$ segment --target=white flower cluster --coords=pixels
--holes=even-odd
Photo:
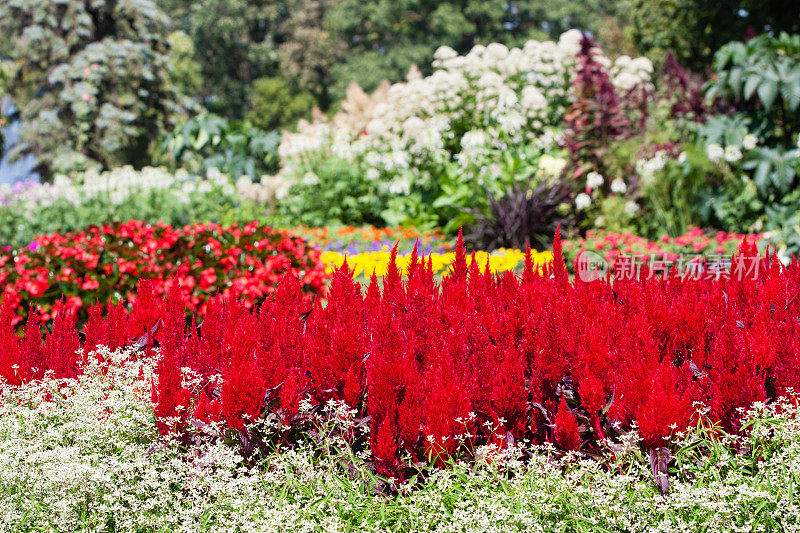
[[[587,174],[586,180],[586,186],[590,189],[596,189],[604,184],[604,177],[596,171],[592,171]]]
[[[706,153],[709,159],[714,162],[718,162],[724,159],[727,163],[737,163],[742,159],[743,155],[742,148],[749,150],[755,148],[758,143],[758,139],[753,135],[747,135],[743,141],[742,146],[734,145],[728,145],[723,148],[719,143],[711,143],[706,146]]]
[[[627,185],[623,179],[618,177],[613,180],[610,186],[611,191],[616,194],[625,194],[627,191]]]
[[[235,194],[235,190],[229,182],[228,177],[215,168],[210,169],[204,177],[193,175],[182,169],[172,173],[162,168],[145,167],[141,170],[135,170],[130,165],[103,172],[89,170],[72,178],[61,175],[55,177],[53,183],[35,184],[19,190],[7,184],[0,185],[0,206],[19,206],[23,209],[36,209],[48,206],[61,199],[77,206],[87,201],[99,198],[118,206],[133,195],[155,190],[172,190],[181,201],[188,202],[190,193],[208,193],[215,189],[221,189],[223,194],[230,195]]]
[[[554,157],[548,154],[543,154],[539,160],[539,166],[545,174],[554,177],[560,175],[568,163],[564,158]]]
[[[591,197],[583,192],[576,195],[575,201],[575,205],[577,210],[583,210],[587,208],[591,205],[592,201]]]
[[[292,184],[280,175],[262,177],[260,182],[253,182],[249,176],[245,175],[241,176],[235,183],[236,190],[240,198],[249,200],[261,204],[272,203],[285,197]]]
[[[650,183],[654,180],[657,173],[663,170],[670,156],[666,150],[657,150],[651,159],[638,159],[636,162],[636,172],[642,179],[645,184]]]
[[[588,193],[593,193],[596,197],[599,193],[598,189],[605,183],[605,178],[599,173],[595,171],[591,171],[586,176],[586,186],[587,192],[582,192],[575,196],[575,206],[578,211],[583,210],[589,207],[592,203],[592,196]],[[609,187],[611,192],[615,194],[625,194],[628,188],[624,180],[618,177],[613,180]],[[630,215],[634,214],[638,209],[635,203],[627,202],[625,210]]]
[[[652,62],[645,57],[632,58],[626,55],[617,58],[609,69],[612,82],[615,87],[623,91],[628,91],[638,87],[643,88],[649,91],[653,90],[652,81],[652,77],[654,69]]]
[[[410,173],[414,180],[425,180],[441,162],[455,161],[470,178],[481,179],[499,172],[497,165],[498,153],[528,143],[547,149],[553,146],[561,136],[563,115],[570,104],[570,92],[580,47],[581,32],[573,29],[563,34],[557,42],[528,41],[523,47],[510,49],[499,43],[475,46],[468,54],[460,55],[448,47],[440,47],[435,54],[433,75],[423,77],[413,68],[406,82],[382,86],[371,98],[353,88],[347,102],[358,102],[343,107],[352,111],[342,111],[329,122],[320,116],[314,123],[300,122],[297,133],[285,133],[279,149],[284,165],[283,174],[300,183],[317,158],[330,154],[358,164],[372,179],[383,178],[382,182],[397,192],[408,192],[409,178],[398,180],[397,175]],[[611,79],[624,92],[637,85],[649,86],[652,64],[646,59],[623,56],[612,63],[598,48],[595,57],[609,68]]]

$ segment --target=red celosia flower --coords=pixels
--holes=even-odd
[[[96,244],[97,235],[147,243],[160,235],[182,249],[182,257],[158,246],[151,263],[137,265],[158,271],[159,256],[172,257],[176,277],[146,279],[131,294],[130,310],[123,303],[92,306],[83,329],[86,354],[102,344],[114,349],[134,342],[142,347],[142,357],[153,357],[156,343],[161,351],[152,395],[159,432],[184,433],[192,417],[205,422],[218,421],[241,432],[268,408],[290,425],[298,423],[299,400],[306,398],[315,405],[341,399],[370,423],[370,443],[379,470],[388,475],[402,476],[401,454],[420,460],[472,453],[479,445],[523,438],[539,443],[549,436],[546,413],[552,414],[553,439],[562,449],[594,448],[602,437],[638,426],[645,447],[659,448],[691,421],[697,401],[707,406],[712,420],[733,433],[741,429],[741,409],[800,387],[800,269],[795,263],[785,269],[773,253],[757,258],[753,243],[744,243],[726,275],[607,280],[573,283],[567,278],[558,238],[554,244],[556,263],[541,275],[528,259],[522,277],[481,272],[475,260],[469,267],[460,242],[453,274],[436,284],[431,260],[414,254],[405,279],[395,264],[381,286],[374,276],[364,292],[345,265],[334,274],[326,306],[309,294],[323,279],[310,280],[308,271],[289,256],[248,256],[223,277],[218,261],[208,266],[200,245],[208,235],[246,255],[246,243],[232,243],[216,225],[182,228],[181,235],[191,235],[192,247],[161,226],[134,224],[86,231],[71,248],[60,235],[44,238],[28,258],[38,262],[40,250],[62,250],[79,283],[96,278],[103,288],[106,279],[80,270],[77,250]],[[80,377],[80,343],[76,331],[76,295],[42,311],[32,307],[22,338],[15,334],[21,291],[40,274],[26,261],[23,277],[9,268],[0,315],[0,376],[14,385],[52,373],[57,377]],[[274,238],[273,247],[287,246],[288,235],[252,226],[231,233],[254,244]],[[181,369],[187,367],[204,380],[202,387],[189,391],[182,383]],[[186,321],[186,307],[203,311],[205,318]],[[53,328],[43,336],[41,321],[54,314]],[[591,426],[579,434],[578,418],[588,417]],[[280,277],[268,263],[287,266]],[[572,413],[563,397],[573,393]],[[216,287],[223,287],[217,297],[207,295]],[[689,234],[689,242],[699,242],[698,234]],[[295,251],[305,245],[295,239]]]
[[[254,359],[247,357],[240,360],[233,362],[230,369],[225,377],[221,392],[222,398],[222,413],[228,425],[241,431],[245,431],[245,424],[254,421],[260,413],[266,389],[266,383]]]
[[[570,412],[563,395],[554,419],[555,429],[555,442],[561,447],[567,450],[576,450],[580,447],[581,439],[579,434],[578,425],[573,414]]]

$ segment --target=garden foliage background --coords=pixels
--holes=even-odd
[[[0,54],[8,140],[4,148],[9,162],[36,156],[34,175],[28,163],[6,173],[0,219],[0,237],[13,247],[31,243],[35,234],[81,230],[91,223],[122,222],[131,217],[174,224],[201,221],[245,224],[255,219],[283,226],[376,225],[439,229],[451,236],[464,225],[469,246],[490,250],[501,247],[547,246],[558,222],[568,238],[597,229],[638,235],[653,240],[681,235],[693,227],[739,233],[767,232],[784,257],[800,248],[797,217],[799,36],[798,16],[782,2],[757,7],[745,1],[716,3],[690,2],[678,12],[671,2],[620,0],[578,8],[571,3],[517,2],[505,7],[481,2],[391,2],[210,0],[197,3],[139,0],[122,3],[44,2],[17,0],[3,3]]]

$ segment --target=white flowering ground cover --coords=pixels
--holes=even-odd
[[[6,184],[0,185],[0,206],[17,206],[28,214],[33,215],[37,209],[51,205],[56,201],[63,200],[75,205],[99,198],[105,200],[114,205],[119,205],[131,196],[153,190],[171,190],[180,202],[187,203],[192,193],[210,193],[216,188],[224,195],[233,195],[236,191],[227,176],[214,169],[201,176],[193,175],[182,169],[172,173],[162,168],[146,167],[139,171],[128,166],[101,173],[95,170],[90,170],[73,178],[62,175],[56,176],[52,184],[29,182],[13,186]]]
[[[632,443],[618,445],[606,463],[574,455],[558,458],[552,449],[517,446],[502,454],[487,448],[478,456],[486,460],[476,465],[458,463],[387,489],[386,484],[373,477],[362,458],[337,439],[332,424],[319,423],[324,445],[277,451],[255,464],[245,465],[236,450],[216,440],[189,447],[158,437],[150,398],[154,362],[136,358],[129,350],[106,355],[108,363],[90,362],[81,380],[45,380],[20,387],[0,386],[0,531],[599,531],[800,531],[800,410],[789,401],[752,407],[743,437],[720,436],[706,429],[693,429],[678,436],[669,495],[662,497],[653,483],[648,462]],[[353,416],[340,406],[329,405],[328,420],[351,420]]]

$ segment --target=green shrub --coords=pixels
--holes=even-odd
[[[312,94],[308,91],[292,87],[285,78],[273,77],[271,78],[260,78],[253,83],[252,89],[250,110],[247,114],[247,119],[257,128],[267,131],[294,127],[299,119],[308,117],[316,102]]]
[[[217,169],[235,179],[245,175],[255,178],[265,174],[275,172],[278,166],[277,148],[281,138],[280,133],[276,131],[267,132],[257,128],[246,122],[230,121],[215,114],[203,114],[186,121],[161,139],[155,151],[154,157],[156,161],[172,168],[185,168],[191,172],[203,173],[213,168]]]
[[[723,222],[725,229],[748,226],[776,231],[792,252],[800,251],[797,227],[798,176],[800,171],[800,35],[784,34],[777,36],[762,35],[746,42],[731,42],[718,51],[714,60],[715,78],[708,83],[706,95],[709,99],[724,98],[732,103],[737,112],[729,116],[722,115],[710,118],[699,130],[699,138],[708,156],[723,172],[723,179],[713,182],[703,196],[709,222]]]
[[[203,84],[203,79],[200,64],[194,59],[195,53],[195,47],[191,37],[181,31],[172,31],[167,38],[171,49],[172,79],[173,82],[181,93],[193,95],[198,94]]]
[[[279,204],[278,211],[290,225],[322,226],[331,225],[385,225],[382,213],[387,207],[387,196],[382,191],[377,181],[371,179],[356,166],[344,160],[333,157],[328,157],[317,162],[314,166],[315,172],[309,171],[291,187],[288,194]]]

